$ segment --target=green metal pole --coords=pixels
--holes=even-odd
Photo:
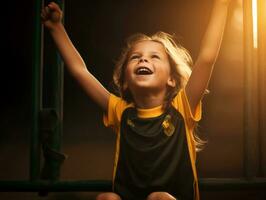
[[[40,149],[39,126],[39,114],[41,107],[42,103],[41,80],[41,75],[42,53],[42,29],[40,17],[42,2],[41,0],[34,1],[35,7],[34,20],[35,18],[34,25],[34,39],[32,57],[33,58],[32,73],[33,78],[32,79],[32,125],[31,130],[30,153],[30,180],[35,180],[39,179],[40,173]]]
[[[55,192],[61,192],[80,191],[84,191],[88,192],[89,191],[93,192],[100,191],[112,191],[112,181],[102,180],[87,180],[89,181],[83,180],[85,181],[32,181],[34,182],[26,181],[0,181],[0,192],[38,192],[44,194],[42,193]]]
[[[49,180],[57,180],[60,175],[60,166],[65,158],[65,156],[60,153],[62,137],[63,127],[63,86],[64,76],[63,63],[57,51],[51,38],[49,33],[46,33],[45,38],[45,44],[44,75],[44,107],[43,111],[44,121],[51,120],[54,125],[47,127],[43,127],[46,131],[45,136],[45,141],[43,141],[44,164],[42,172],[42,179]],[[57,1],[62,10],[64,10],[64,1]]]
[[[90,192],[103,191],[112,191],[112,181],[108,180],[84,180],[82,181],[57,181],[53,182],[49,181],[36,181],[32,182],[26,181],[0,181],[0,191],[9,192],[59,192],[82,191]],[[230,190],[235,191],[248,191],[246,190],[266,191],[266,179],[259,179],[257,178],[249,181],[245,179],[229,179],[221,178],[217,179],[213,178],[205,178],[203,179],[199,179],[199,186],[201,191],[226,191]]]

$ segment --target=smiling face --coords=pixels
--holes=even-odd
[[[139,92],[143,93],[144,92],[153,92],[157,93],[160,92],[166,92],[168,86],[173,87],[175,86],[175,82],[171,75],[171,70],[169,61],[168,56],[163,45],[158,42],[148,40],[144,40],[136,43],[132,48],[129,54],[124,76],[125,76],[124,89],[126,88],[129,89],[133,96]]]

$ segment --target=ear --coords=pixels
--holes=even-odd
[[[176,82],[174,78],[173,77],[169,77],[168,81],[167,82],[167,86],[171,87],[175,87],[176,86]]]
[[[126,81],[124,82],[122,88],[123,86],[123,91],[125,91],[128,87],[128,85]]]

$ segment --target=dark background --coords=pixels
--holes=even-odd
[[[133,33],[140,32],[148,34],[161,30],[171,34],[175,33],[180,43],[187,48],[195,61],[199,48],[201,39],[208,21],[213,0],[167,0],[163,1],[155,0],[105,0],[99,1],[65,0],[65,25],[70,37],[85,61],[89,70],[100,80],[105,87],[112,91],[112,74],[114,64],[120,53],[126,38]],[[210,84],[210,93],[203,99],[203,117],[199,129],[201,137],[208,141],[203,151],[198,154],[198,169],[199,177],[218,178],[239,178],[244,177],[243,161],[243,117],[244,87],[242,10],[240,1],[235,1],[231,6],[221,51],[216,64]],[[3,3],[2,32],[1,74],[1,85],[0,148],[0,180],[28,180],[29,172],[29,145],[31,122],[31,115],[32,55],[34,24],[33,0],[15,1]],[[111,179],[115,136],[112,132],[102,125],[102,111],[85,94],[65,69],[64,108],[64,131],[62,151],[69,155],[62,168],[61,180],[67,180]],[[202,192],[202,199],[250,199],[261,200],[265,198],[265,191],[257,190],[248,190],[246,191],[224,191]],[[81,192],[83,193],[51,193],[46,199],[93,199],[94,193]],[[0,199],[40,199],[36,193],[7,193],[0,193]],[[265,167],[266,163],[261,163],[261,167]],[[264,174],[258,174],[261,178]]]

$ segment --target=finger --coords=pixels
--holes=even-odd
[[[41,16],[43,20],[47,20],[51,14],[52,10],[51,12],[50,8],[48,8],[47,6],[43,8],[41,12]]]
[[[44,8],[41,10],[41,14],[46,15],[47,15],[47,13],[45,9]]]
[[[57,6],[59,5],[54,2],[52,2],[48,4],[48,6],[51,10],[60,11],[61,10],[59,6]]]
[[[45,13],[48,14],[52,11],[50,9],[47,5],[44,9]]]
[[[42,9],[41,13],[41,17],[42,19],[46,19],[47,18],[47,14],[45,10],[46,9]]]
[[[45,21],[47,17],[46,14],[42,12],[41,14],[41,18],[44,22]]]

